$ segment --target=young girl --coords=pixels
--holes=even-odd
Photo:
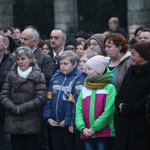
[[[93,57],[87,61],[86,66],[87,64],[87,71],[86,71],[88,78],[86,78],[83,88],[81,90],[76,106],[76,124],[77,128],[82,134],[82,138],[84,142],[84,146],[86,150],[111,150],[113,146],[115,133],[114,128],[114,124],[113,119],[115,107],[114,106],[114,100],[116,95],[116,91],[115,88],[112,83],[112,76],[105,73],[107,69],[106,68],[106,67],[108,63],[108,58],[99,55]]]

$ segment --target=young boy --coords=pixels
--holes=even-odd
[[[87,65],[86,73],[88,77],[86,79],[80,93],[76,106],[76,125],[78,130],[82,133],[82,137],[85,149],[86,150],[97,150],[101,149],[106,150],[111,150],[113,145],[115,133],[114,129],[114,125],[113,118],[115,109],[114,104],[115,97],[116,95],[116,91],[114,86],[112,83],[112,76],[109,74],[107,74],[108,71],[106,67],[108,63],[108,58],[99,55],[93,57],[87,61],[86,65]]]
[[[44,107],[43,113],[44,117],[48,122],[48,123],[51,127],[52,137],[52,142],[54,150],[76,150],[75,137],[74,133],[69,132],[68,126],[71,126],[71,118],[69,117],[73,110],[67,109],[69,101],[69,95],[70,95],[74,80],[80,75],[80,71],[77,69],[78,61],[79,60],[76,54],[70,51],[64,51],[59,58],[60,66],[60,70],[59,70],[55,73],[50,81],[48,92],[48,99]]]

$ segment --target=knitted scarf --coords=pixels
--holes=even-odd
[[[90,89],[101,89],[106,85],[109,83],[112,83],[112,77],[110,75],[104,74],[105,75],[100,75],[89,78],[86,78],[85,83],[84,81],[84,86]]]
[[[31,65],[27,70],[23,71],[19,68],[19,65],[17,68],[18,75],[23,78],[27,78],[27,77],[30,73],[31,72],[33,67]]]

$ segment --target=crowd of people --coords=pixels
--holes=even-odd
[[[0,150],[142,150],[150,150],[150,57],[150,28],[138,25],[134,25],[129,28],[127,32],[119,26],[119,18],[113,17],[108,20],[109,29],[102,33],[96,33],[89,35],[84,32],[79,32],[74,35],[68,35],[64,30],[56,28],[52,30],[48,39],[41,39],[39,31],[33,26],[27,26],[21,31],[18,27],[12,28],[8,26],[4,26],[0,28]]]

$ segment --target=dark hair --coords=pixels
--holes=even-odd
[[[5,34],[8,30],[11,31],[11,36],[13,33],[13,29],[9,26],[5,25],[1,27],[0,30],[2,30]]]
[[[150,28],[143,28],[140,33],[143,32],[150,32]]]
[[[51,51],[52,48],[50,44],[50,39],[46,39],[45,41],[44,39],[44,43],[45,43]]]
[[[134,34],[135,34],[136,37],[137,35],[137,33],[146,27],[141,26],[136,29]]]
[[[136,43],[137,43],[136,39],[135,38],[131,38],[128,42],[128,44],[130,48]]]

